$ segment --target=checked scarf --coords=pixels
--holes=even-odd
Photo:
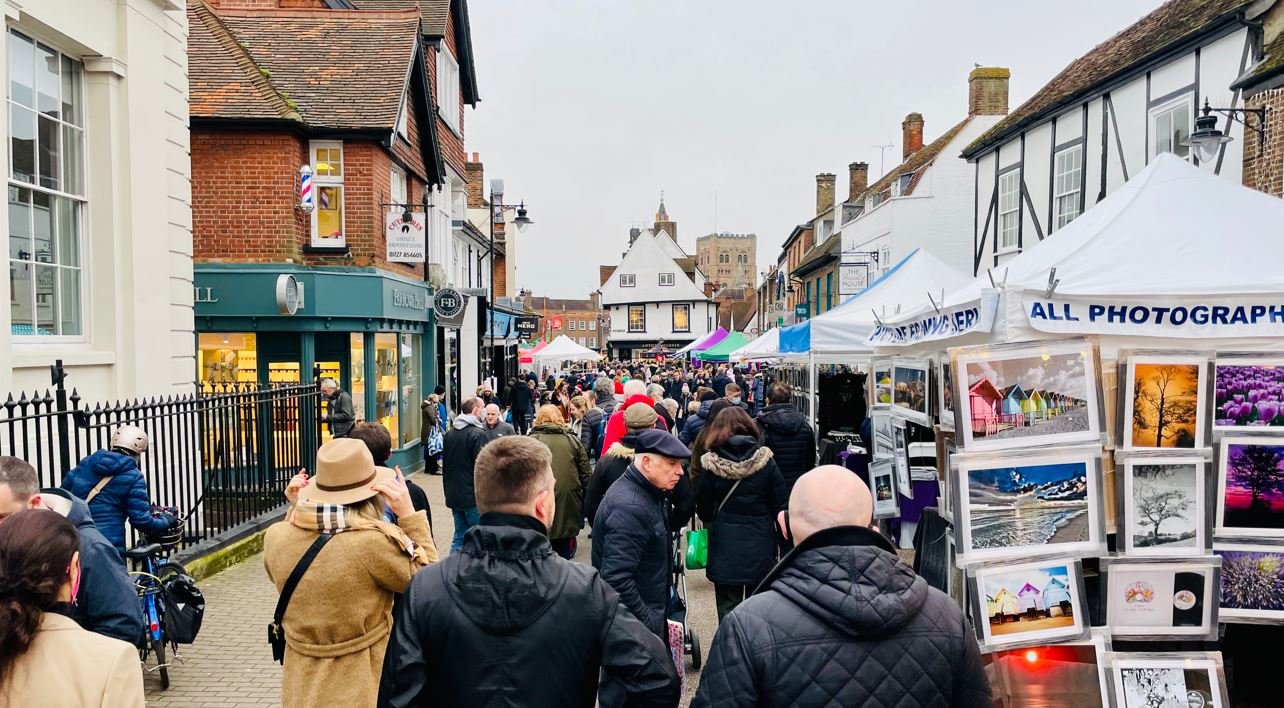
[[[411,557],[426,565],[436,561],[435,554],[414,543],[400,527],[382,520],[373,520],[362,516],[353,509],[340,505],[321,502],[304,501],[296,504],[287,517],[289,522],[296,527],[318,533],[336,534],[354,530],[377,530],[392,540]]]

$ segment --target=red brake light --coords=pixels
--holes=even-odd
[[[1039,658],[1038,652],[1032,649],[1026,651],[1024,655],[1027,662],[1033,664],[1037,662]]]

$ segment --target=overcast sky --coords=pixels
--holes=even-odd
[[[583,298],[598,287],[598,264],[618,264],[631,225],[650,225],[662,190],[670,217],[678,223],[680,245],[694,255],[695,237],[715,230],[758,234],[758,270],[773,262],[793,225],[814,217],[816,173],[837,173],[839,199],[846,195],[847,165],[856,160],[870,163],[871,183],[880,171],[880,144],[890,145],[881,164],[888,170],[901,162],[900,122],[913,110],[925,116],[925,142],[930,142],[967,114],[967,74],[977,64],[1011,68],[1010,107],[1015,108],[1072,61],[1162,3],[1158,0],[1081,0],[1073,5],[1009,1],[870,2],[853,0],[501,0],[471,0],[469,8],[482,102],[466,115],[466,148],[480,153],[488,178],[504,178],[508,201],[525,200],[535,223],[519,240],[516,282],[540,295]]]

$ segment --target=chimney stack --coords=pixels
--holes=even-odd
[[[465,172],[467,207],[472,208],[486,208],[486,203],[484,181],[484,170],[478,153],[474,152],[465,163]]]
[[[923,133],[924,119],[920,113],[915,112],[907,115],[902,124],[903,138],[903,162],[923,148]]]
[[[836,175],[832,173],[821,173],[816,176],[816,214],[823,213],[834,206],[835,198],[835,193]]]
[[[1008,114],[1008,97],[1010,70],[1002,67],[977,67],[969,73],[969,116],[1001,116]]]
[[[849,164],[849,192],[848,201],[854,200],[868,188],[868,164],[864,162],[854,162]]]

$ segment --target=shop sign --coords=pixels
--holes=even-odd
[[[219,302],[219,298],[214,296],[214,288],[211,286],[202,287],[198,286],[194,288],[194,304],[215,304]]]
[[[794,315],[796,320],[803,320],[808,318],[809,314],[809,303],[795,304]]]
[[[952,337],[972,332],[991,332],[998,307],[999,291],[986,289],[978,301],[934,311],[917,320],[892,324],[887,323],[877,324],[865,342],[872,346],[902,346]]]
[[[517,332],[522,339],[528,339],[538,331],[538,318],[534,317],[523,317],[517,317],[515,326]]]
[[[278,310],[282,315],[293,315],[304,306],[304,288],[292,274],[282,274],[277,277],[275,292],[275,297]]]
[[[386,214],[386,257],[389,262],[408,263],[425,263],[425,213],[420,212],[407,214],[395,213]],[[412,218],[408,221],[402,218],[407,215]]]
[[[434,298],[433,308],[438,319],[451,320],[459,316],[463,311],[466,302],[464,296],[452,288],[444,288],[437,291]]]
[[[857,294],[865,289],[869,283],[869,263],[842,263],[839,268],[839,296],[848,296]]]
[[[425,293],[419,290],[405,290],[394,288],[392,290],[392,304],[397,307],[406,308],[421,311],[427,309],[427,299]]]
[[[1182,338],[1269,337],[1284,336],[1284,302],[1278,298],[1218,297],[1156,300],[1152,302],[1134,300],[1124,301],[1107,297],[1042,296],[1037,292],[1025,292],[1022,296],[1022,304],[1030,326],[1039,331],[1057,333],[1106,334]]]

